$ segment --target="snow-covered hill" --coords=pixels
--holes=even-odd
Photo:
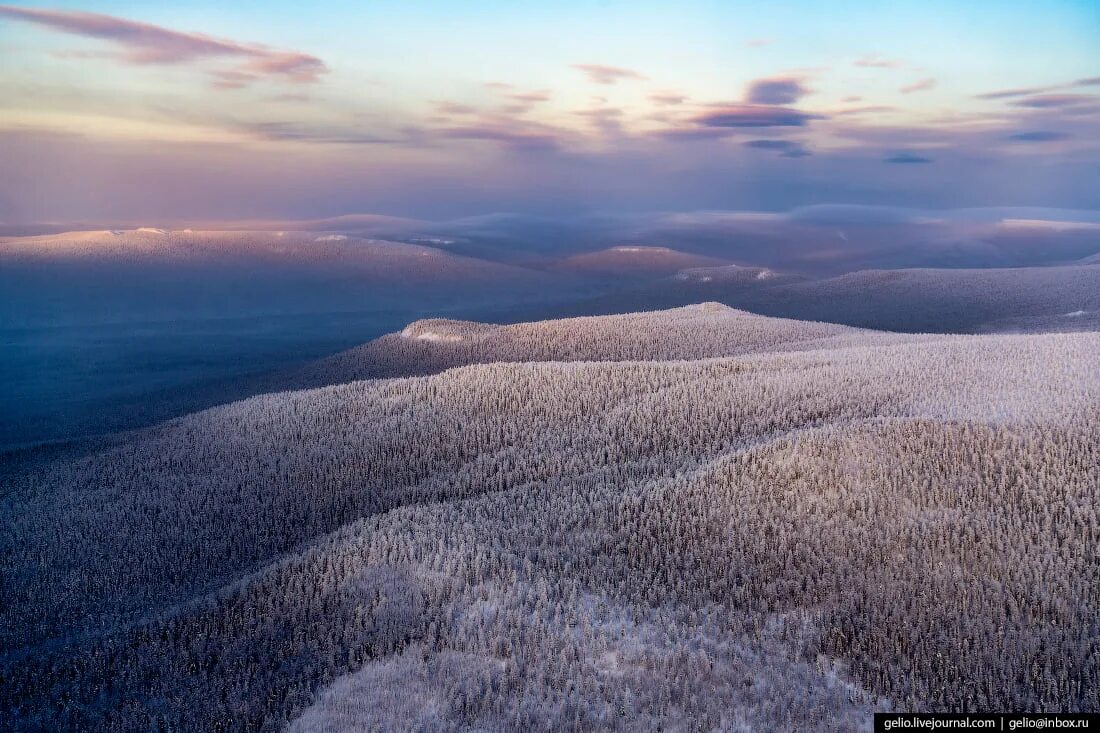
[[[585,317],[496,326],[488,324],[436,319],[418,321],[399,332],[310,364],[288,376],[285,387],[323,386],[362,379],[431,374],[458,366],[491,362],[687,360],[773,351],[783,351],[912,339],[906,336],[874,332],[833,324],[764,317],[712,302],[657,312],[641,312],[607,316]]]
[[[497,327],[465,322],[423,321],[350,354],[416,373],[456,366],[435,375],[370,380],[252,398],[125,435],[87,455],[45,454],[5,474],[0,595],[0,715],[14,730],[289,729],[296,731],[649,729],[653,728],[869,730],[871,709],[1098,709],[1100,665],[1095,653],[1100,590],[1094,555],[1100,508],[1100,334],[902,336],[765,318],[706,304],[668,312]]]

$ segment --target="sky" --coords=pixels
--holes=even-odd
[[[1020,206],[1100,210],[1100,4],[1094,0],[702,2],[389,2],[214,2],[202,1],[0,5],[0,204],[0,223],[310,218],[361,212],[441,219],[505,211],[549,215],[601,212],[731,210],[778,211],[822,203],[937,208]]]

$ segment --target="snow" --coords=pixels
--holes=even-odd
[[[415,324],[411,324],[400,332],[402,337],[432,342],[455,342],[462,341],[463,337],[458,334],[439,331],[427,330],[420,330],[414,327]]]
[[[666,247],[646,246],[616,246],[610,250],[614,252],[625,253],[670,253],[672,250]]]

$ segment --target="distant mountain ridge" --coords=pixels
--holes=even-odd
[[[760,268],[687,269],[674,277],[575,303],[574,311],[593,313],[627,312],[652,307],[668,308],[703,300],[718,301],[735,308],[776,317],[824,321],[880,330],[939,333],[1034,332],[1100,329],[1100,268],[1090,265],[1015,268],[863,270],[825,279],[811,279],[768,270],[774,277],[759,279]],[[1082,311],[1087,317],[1065,317]]]

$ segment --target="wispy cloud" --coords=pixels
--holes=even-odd
[[[673,106],[683,104],[688,98],[686,95],[674,92],[658,92],[648,95],[648,99],[654,103],[663,106]]]
[[[1059,87],[1029,87],[1027,88],[1012,88],[999,90],[975,95],[976,99],[991,100],[1010,99],[1043,93]]]
[[[549,92],[545,91],[528,92],[509,94],[509,98],[518,102],[534,104],[548,101],[551,97]]]
[[[312,83],[318,81],[328,68],[320,58],[303,52],[277,49],[258,44],[243,43],[197,33],[182,32],[154,25],[96,13],[59,10],[49,10],[0,5],[0,18],[31,23],[64,33],[106,41],[118,47],[119,53],[112,55],[117,60],[134,65],[166,64],[179,65],[214,59],[229,59],[235,61],[232,68],[213,71],[213,85],[225,88],[237,88],[264,78],[297,83]]]
[[[773,44],[775,39],[771,38],[758,38],[746,41],[745,46],[754,48],[757,47],[762,47],[767,46]]]
[[[850,107],[834,110],[829,113],[833,116],[854,116],[870,114],[879,114],[895,112],[897,108],[887,105],[861,105],[863,106]]]
[[[808,94],[809,90],[804,86],[802,80],[796,77],[775,77],[756,80],[750,83],[746,91],[746,100],[751,104],[784,105],[796,102],[802,97]]]
[[[552,95],[547,91],[533,91],[529,92],[516,92],[505,95],[510,102],[502,110],[509,114],[523,114],[531,111],[537,106],[550,100]]]
[[[273,142],[289,142],[355,145],[395,144],[409,142],[409,135],[389,136],[379,135],[351,128],[335,127],[288,122],[248,122],[236,124],[237,129],[248,133],[258,139]]]
[[[1066,83],[1037,87],[1014,88],[1004,89],[976,95],[975,98],[986,100],[997,100],[1042,95],[1083,86],[1100,86],[1100,76],[1079,79]]]
[[[466,104],[449,101],[440,101],[435,104],[436,111],[442,115],[465,115],[474,114],[477,110],[472,106]]]
[[[1042,109],[1066,107],[1097,101],[1097,96],[1081,94],[1042,94],[1021,99],[1012,103],[1016,106]]]
[[[908,94],[920,91],[924,91],[932,89],[937,85],[937,80],[933,78],[925,78],[899,88],[899,91],[904,94]]]
[[[592,83],[609,85],[625,80],[646,80],[646,76],[634,70],[620,67],[598,64],[575,64],[571,67],[584,72]]]
[[[899,68],[904,65],[900,60],[887,59],[877,55],[871,55],[857,59],[854,63],[855,66],[865,68]]]

